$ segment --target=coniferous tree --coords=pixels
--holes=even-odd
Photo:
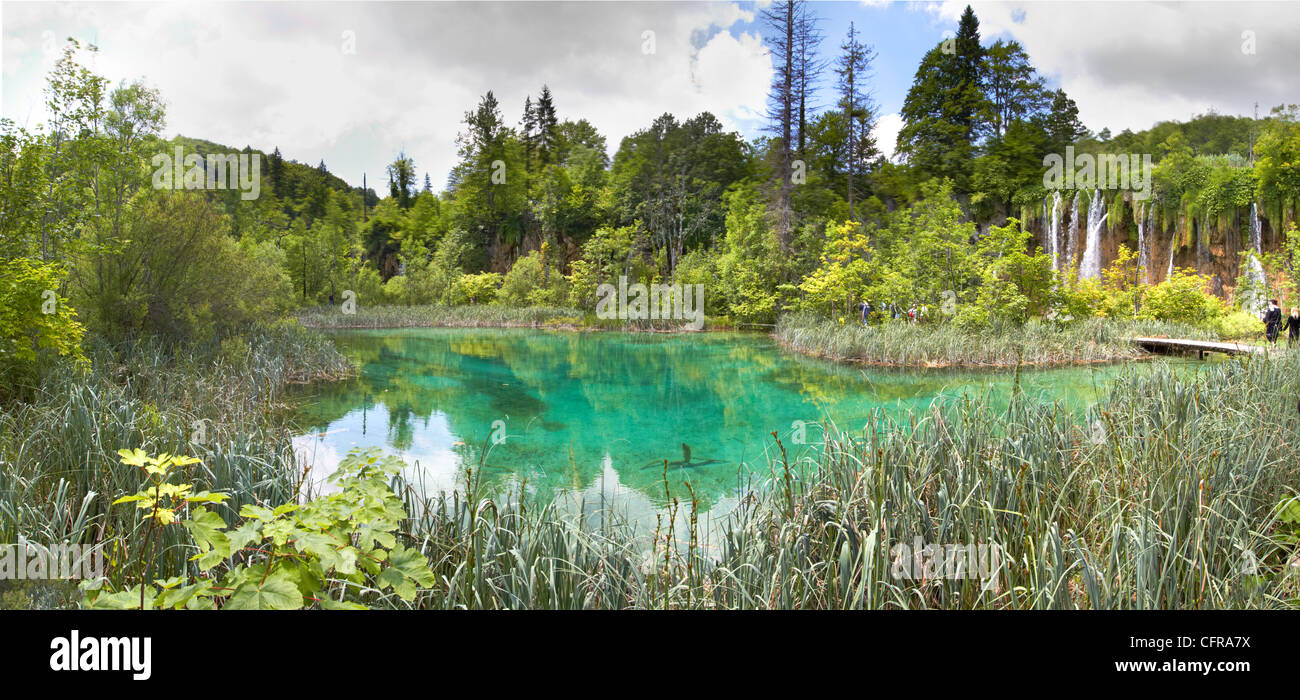
[[[537,147],[537,119],[536,108],[530,96],[526,96],[521,123],[521,140],[524,146],[527,171],[531,172],[535,170],[534,159]]]
[[[845,132],[847,185],[846,189],[850,218],[855,218],[855,173],[861,173],[866,160],[863,156],[875,152],[874,140],[864,142],[863,133],[869,136],[873,118],[873,110],[869,95],[864,88],[873,56],[872,49],[858,41],[855,25],[851,22],[850,27],[836,70],[838,78],[839,108],[842,113]]]
[[[284,185],[283,181],[284,173],[284,162],[280,151],[277,146],[269,157],[268,155],[268,176],[270,180],[272,194],[278,198],[282,197],[284,192]]]
[[[793,145],[792,138],[798,102],[798,78],[796,68],[799,49],[796,37],[800,16],[800,0],[779,0],[760,13],[760,18],[769,31],[766,40],[775,65],[773,82],[769,92],[768,129],[776,134],[779,140],[775,143],[778,172],[778,180],[774,207],[776,211],[776,233],[783,252],[789,249],[792,225],[791,192],[792,187]]]
[[[922,178],[947,177],[954,179],[956,192],[969,193],[972,167],[981,120],[987,116],[988,108],[982,87],[982,67],[984,51],[980,44],[978,20],[968,5],[961,18],[955,39],[942,42],[926,54],[916,74],[901,111],[905,123],[898,136],[897,150]]]
[[[1065,146],[1073,143],[1088,133],[1078,117],[1078,108],[1074,100],[1067,95],[1063,89],[1058,89],[1051,94],[1051,106],[1043,124],[1055,149],[1062,150]]]
[[[544,85],[536,105],[535,113],[537,136],[537,149],[540,167],[550,164],[554,161],[558,145],[558,121],[552,95],[548,87]]]
[[[818,58],[817,51],[824,37],[818,26],[820,19],[811,10],[809,4],[801,4],[797,9],[799,14],[796,21],[794,39],[797,50],[796,59],[794,63],[795,75],[794,87],[797,92],[797,102],[796,149],[799,156],[803,159],[806,148],[808,113],[815,110],[816,106],[812,101],[821,75],[827,66],[827,62]]]

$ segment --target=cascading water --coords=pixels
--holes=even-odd
[[[1076,269],[1075,263],[1076,259],[1078,219],[1078,210],[1079,192],[1076,190],[1071,206],[1071,212],[1068,230],[1065,257],[1067,269],[1072,271]]]
[[[1138,210],[1136,219],[1138,231],[1138,264],[1140,268],[1149,270],[1149,257],[1146,242],[1146,207],[1145,202],[1138,203]]]
[[[1252,202],[1250,209],[1251,223],[1251,245],[1256,255],[1262,254],[1262,228],[1256,204]]]
[[[1267,286],[1266,277],[1259,258],[1262,253],[1262,230],[1256,204],[1252,203],[1250,208],[1251,226],[1251,242],[1252,250],[1247,254],[1243,274],[1243,281],[1246,288],[1237,297],[1242,300],[1242,309],[1257,316],[1261,315],[1267,303]]]
[[[1087,233],[1084,252],[1080,266],[1080,278],[1087,279],[1096,279],[1100,278],[1101,264],[1100,237],[1102,227],[1108,216],[1105,203],[1099,190],[1095,190],[1089,205],[1087,227]]]
[[[1175,228],[1170,244],[1170,251],[1167,272],[1166,279],[1172,277],[1174,266],[1174,257],[1177,247],[1177,242],[1178,234]]]
[[[1061,190],[1056,190],[1052,195],[1052,215],[1048,216],[1048,199],[1043,197],[1043,222],[1044,226],[1043,239],[1047,242],[1048,258],[1052,259],[1052,272],[1061,272]]]

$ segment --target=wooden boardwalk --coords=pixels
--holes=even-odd
[[[1206,352],[1224,353],[1229,355],[1244,354],[1267,354],[1268,350],[1263,346],[1237,343],[1164,338],[1136,337],[1131,339],[1135,343],[1149,350],[1171,350],[1194,351],[1202,358]]]

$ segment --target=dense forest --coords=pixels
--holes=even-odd
[[[963,14],[954,39],[938,43],[923,57],[903,107],[896,163],[882,158],[873,131],[876,109],[870,97],[873,51],[854,25],[834,50],[826,47],[812,3],[783,1],[764,11],[776,71],[770,94],[769,133],[751,142],[725,129],[714,115],[659,115],[618,144],[610,159],[605,136],[579,115],[561,119],[563,98],[543,86],[514,113],[489,91],[466,114],[457,144],[460,160],[440,190],[402,153],[387,167],[385,192],[351,187],[326,167],[181,136],[165,142],[163,97],[137,82],[111,86],[82,62],[95,48],[70,42],[47,84],[48,124],[30,132],[4,120],[0,161],[0,257],[8,284],[3,325],[6,373],[30,374],[31,344],[69,352],[80,324],[116,339],[160,333],[178,337],[224,332],[257,317],[338,299],[351,290],[358,304],[485,304],[593,308],[596,285],[622,277],[647,282],[705,283],[708,314],[715,323],[771,323],[788,310],[850,315],[856,301],[939,307],[950,290],[961,322],[979,326],[991,318],[1142,314],[1144,289],[1124,281],[1140,258],[1130,250],[1116,257],[1114,274],[1081,281],[1050,264],[1025,221],[1045,202],[1044,157],[1071,146],[1079,153],[1142,153],[1154,156],[1152,215],[1167,220],[1237,217],[1256,202],[1279,242],[1267,262],[1271,291],[1292,298],[1293,237],[1278,236],[1295,218],[1300,127],[1294,105],[1260,119],[1209,114],[1136,132],[1091,132],[1079,121],[1077,105],[1063,90],[1050,90],[1016,41],[982,42],[974,12]],[[210,153],[255,154],[263,165],[256,199],[234,190],[151,187],[154,155],[176,149],[204,170]],[[808,108],[810,89],[829,80],[839,100],[819,111]],[[44,290],[56,290],[59,314],[40,313]],[[1204,284],[1173,277],[1183,292]]]

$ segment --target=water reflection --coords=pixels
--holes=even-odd
[[[996,407],[1005,407],[1016,381],[1025,392],[1076,410],[1093,401],[1122,367],[1115,366],[1012,372],[897,371],[848,367],[781,352],[766,336],[743,334],[664,335],[484,329],[403,329],[337,333],[337,344],[361,369],[355,380],[310,386],[302,393],[297,421],[306,431],[294,441],[312,467],[314,482],[332,470],[351,447],[381,447],[406,459],[407,478],[427,493],[464,488],[466,465],[480,470],[485,489],[548,498],[560,497],[566,508],[596,513],[613,503],[627,510],[627,517],[652,525],[666,502],[665,491],[687,501],[689,483],[702,511],[729,511],[754,479],[768,477],[774,430],[796,452],[801,423],[808,442],[821,440],[820,421],[831,421],[841,430],[861,431],[875,410],[899,416],[940,401],[987,395]]]

